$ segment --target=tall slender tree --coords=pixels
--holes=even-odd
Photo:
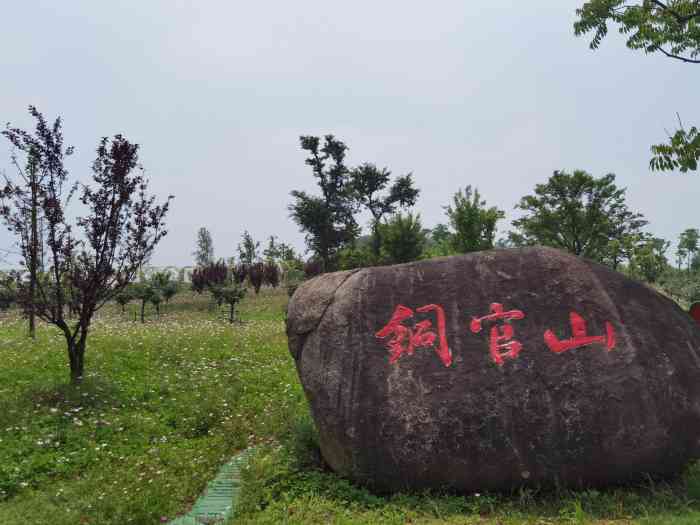
[[[684,230],[681,234],[678,245],[678,249],[683,252],[686,258],[687,267],[690,272],[691,266],[691,262],[698,251],[700,246],[700,230],[693,228]]]
[[[356,206],[351,189],[349,171],[345,164],[347,146],[332,135],[325,135],[323,146],[318,136],[300,136],[301,148],[309,154],[305,163],[312,168],[313,174],[321,191],[321,196],[310,195],[303,191],[291,191],[294,201],[289,206],[290,215],[305,234],[308,247],[322,263],[322,271],[331,271],[336,268],[338,252],[353,241],[360,231],[354,217]]]
[[[29,112],[37,121],[36,136],[9,127],[1,133],[12,143],[16,150],[10,158],[17,172],[16,183],[5,175],[4,201],[11,201],[12,212],[7,211],[5,222],[11,232],[18,237],[29,279],[28,293],[32,299],[27,310],[29,336],[34,339],[36,335],[36,313],[33,306],[35,297],[39,270],[43,270],[43,237],[40,228],[42,209],[40,201],[50,170],[57,170],[57,163],[53,159],[71,155],[74,149],[70,147],[63,148],[61,131],[62,123],[58,117],[51,127],[36,109],[30,106]],[[25,162],[23,168],[17,154],[25,155]]]
[[[263,251],[263,257],[266,262],[275,261],[280,258],[279,244],[275,235],[271,235],[268,239],[268,243],[267,247]]]
[[[214,250],[213,241],[210,231],[205,227],[201,227],[197,233],[196,249],[193,255],[195,258],[195,262],[197,266],[202,267],[206,266],[214,262]]]
[[[238,246],[239,258],[240,262],[248,266],[252,265],[259,260],[259,254],[260,242],[254,240],[251,234],[246,229],[242,236],[242,240]]]

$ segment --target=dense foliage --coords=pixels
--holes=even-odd
[[[207,291],[213,286],[223,285],[226,281],[229,273],[228,268],[223,261],[220,261],[215,263],[211,263],[205,266],[193,269],[191,279],[191,286],[192,290],[198,293],[202,293]]]
[[[275,288],[279,286],[280,280],[280,270],[277,264],[273,261],[268,261],[264,263],[263,270],[263,283]]]
[[[387,168],[378,169],[374,164],[366,163],[350,171],[350,184],[353,197],[360,206],[368,210],[372,216],[371,230],[372,234],[371,248],[375,259],[379,261],[382,244],[380,226],[383,218],[396,212],[399,207],[410,207],[414,205],[419,195],[419,190],[415,188],[411,174],[399,177],[389,186],[391,173]]]
[[[311,195],[304,191],[291,191],[294,200],[289,207],[291,216],[305,234],[308,245],[320,262],[324,271],[331,271],[337,268],[337,257],[339,250],[351,243],[358,236],[358,227],[354,215],[356,205],[353,196],[350,174],[345,162],[347,146],[332,135],[326,135],[322,146],[319,137],[309,136],[300,136],[301,148],[309,154],[305,162],[311,167],[322,196]]]
[[[580,256],[603,262],[608,262],[613,268],[617,267],[626,254],[623,248],[625,241],[638,234],[646,223],[641,214],[630,211],[625,203],[625,189],[615,186],[615,174],[610,174],[597,178],[581,170],[576,170],[571,174],[557,170],[546,183],[536,185],[534,194],[523,197],[517,207],[524,212],[524,216],[512,222],[517,230],[509,235],[516,245],[539,244],[559,248]]]
[[[453,203],[445,209],[451,226],[455,233],[450,237],[453,249],[458,253],[465,253],[493,248],[497,222],[505,216],[504,212],[495,207],[487,207],[485,202],[476,188],[472,190],[471,186],[467,186],[464,191],[460,190],[453,196]]]
[[[262,285],[263,285],[265,277],[265,268],[264,264],[260,262],[257,262],[249,266],[248,272],[248,276],[251,283],[254,289],[256,294],[258,294]]]
[[[383,248],[386,261],[392,264],[403,263],[417,260],[422,255],[426,239],[426,235],[422,227],[419,215],[396,213],[385,223],[380,225],[380,233],[383,239]]]

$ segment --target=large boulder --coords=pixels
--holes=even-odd
[[[446,487],[462,491],[509,488],[525,484],[596,485],[635,480],[646,475],[675,475],[700,449],[700,328],[687,313],[666,297],[601,265],[549,248],[526,248],[494,251],[322,275],[300,286],[289,303],[287,328],[290,347],[320,435],[321,452],[328,465],[342,475],[384,491]]]

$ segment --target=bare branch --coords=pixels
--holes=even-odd
[[[655,46],[654,50],[655,49],[661,51],[666,57],[674,59],[681,61],[685,63],[700,64],[700,59],[692,59],[678,55],[668,52],[660,46]]]

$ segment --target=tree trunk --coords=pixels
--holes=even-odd
[[[375,217],[372,227],[372,252],[375,258],[375,262],[379,261],[379,257],[381,249],[381,238],[379,230],[379,219]]]
[[[30,295],[29,302],[29,335],[32,339],[36,339],[36,321],[35,306],[37,273],[38,243],[38,213],[37,215],[38,201],[36,176],[36,167],[32,167],[29,174],[31,187],[31,225],[29,255],[30,255],[29,266],[30,276],[29,291]]]
[[[235,303],[230,303],[230,314],[229,319],[231,324],[233,324],[234,320],[234,313]]]
[[[79,338],[68,340],[68,349],[70,368],[70,377],[71,383],[76,384],[82,382],[84,371],[84,357],[86,342],[87,332],[82,332]]]
[[[145,323],[145,310],[146,300],[142,301],[141,310],[141,322],[144,323]]]

